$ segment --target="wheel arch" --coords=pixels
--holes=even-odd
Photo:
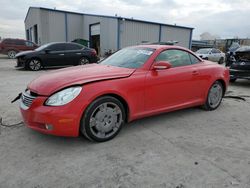
[[[32,56],[32,58],[31,56],[27,62],[27,65],[31,60],[36,59],[40,61],[42,66],[44,66],[43,63],[42,59],[41,58],[36,56]]]
[[[223,97],[225,95],[226,89],[226,84],[224,80],[222,79],[217,79],[216,81],[220,82],[222,84],[223,88]]]

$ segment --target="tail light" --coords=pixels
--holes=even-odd
[[[97,54],[97,53],[95,49],[91,49],[91,52],[90,52],[92,56],[96,56]]]

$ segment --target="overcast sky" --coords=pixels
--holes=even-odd
[[[15,37],[24,38],[24,19],[29,7],[31,6],[51,8],[85,13],[111,15],[113,16],[116,14],[119,16],[158,22],[181,25],[195,28],[193,35],[193,39],[199,39],[201,33],[208,32],[213,35],[217,35],[223,38],[237,37],[246,38],[246,37],[250,38],[250,24],[249,20],[250,16],[250,0],[180,0],[54,0],[0,0],[0,37]]]

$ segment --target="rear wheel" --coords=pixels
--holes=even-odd
[[[37,71],[41,69],[42,65],[41,61],[38,59],[31,59],[28,64],[28,68],[33,71]]]
[[[9,55],[7,56],[11,59],[14,59],[16,55],[17,52],[14,50],[9,50],[7,55]]]
[[[89,60],[85,57],[82,57],[79,61],[79,65],[82,65],[89,64]]]
[[[109,96],[106,96],[99,98],[92,102],[86,110],[83,116],[81,123],[81,131],[86,138],[93,141],[102,142],[107,141],[113,138],[118,134],[122,127],[124,123],[125,119],[125,111],[123,106],[121,102],[117,99],[113,97]]]
[[[222,85],[219,81],[215,81],[217,82],[214,82],[212,86],[210,87],[207,98],[206,103],[203,105],[204,109],[209,111],[214,110],[219,106],[222,100],[224,90]]]

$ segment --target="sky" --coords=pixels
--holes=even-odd
[[[8,37],[21,38],[25,38],[24,24],[24,20],[29,7],[32,6],[38,7],[53,8],[84,13],[109,15],[113,16],[117,14],[119,16],[163,23],[180,25],[195,28],[193,34],[193,39],[200,39],[200,35],[205,32],[209,32],[211,35],[215,35],[221,38],[233,38],[237,37],[242,38],[250,38],[250,24],[249,20],[250,16],[250,0],[167,0],[32,0],[0,0],[0,37],[4,38]]]

